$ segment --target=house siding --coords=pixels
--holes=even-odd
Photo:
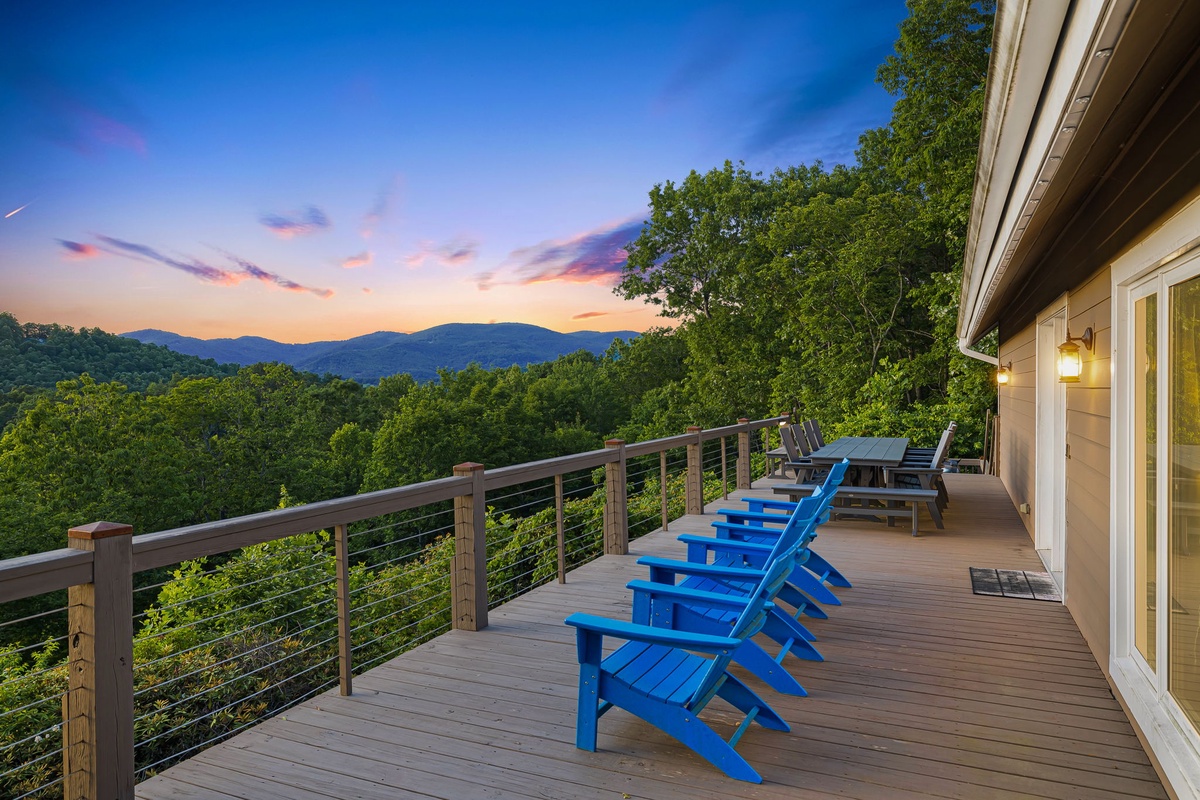
[[[999,474],[1014,504],[1019,510],[1021,503],[1028,503],[1031,509],[1035,501],[1036,442],[1036,326],[1031,324],[1011,338],[1002,340],[999,351],[1000,364],[1012,363],[1012,377],[1009,384],[999,389],[998,413],[1000,418],[999,431],[1000,449],[998,460]],[[1034,514],[1019,515],[1032,539],[1034,532]]]
[[[1095,351],[1084,351],[1084,371],[1079,383],[1068,386],[1066,394],[1066,433],[1070,456],[1066,464],[1065,602],[1101,666],[1107,665],[1109,645],[1109,515],[1111,499],[1110,453],[1112,304],[1110,271],[1106,267],[1072,290],[1067,297],[1068,322],[1071,335],[1078,338],[1088,326],[1093,329]],[[1012,382],[999,390],[1000,438],[999,473],[1016,507],[1028,502],[1032,512],[1020,516],[1032,539],[1035,535],[1037,420],[1036,414],[1037,324],[1029,324],[1013,335],[1002,335],[999,354],[1001,364],[1012,362]]]
[[[1110,595],[1109,549],[1111,490],[1110,460],[1112,303],[1110,269],[1103,268],[1068,295],[1068,317],[1071,334],[1079,337],[1088,326],[1094,330],[1094,352],[1084,351],[1084,370],[1080,382],[1067,388],[1066,429],[1070,457],[1067,461],[1067,528],[1065,562],[1066,604],[1102,668],[1107,669],[1109,645]]]

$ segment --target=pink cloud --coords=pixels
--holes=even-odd
[[[571,320],[580,320],[593,318],[610,315],[610,312],[591,311],[578,314],[573,316]]]
[[[255,280],[289,291],[310,293],[323,299],[333,296],[334,290],[303,285],[278,274],[264,269],[249,261],[229,253],[224,253],[225,257],[238,266],[238,270],[230,270],[215,266],[194,258],[182,259],[167,256],[146,245],[126,241],[103,235],[96,235],[105,246],[101,248],[108,252],[142,261],[157,262],[186,273],[204,282],[221,286],[234,286],[248,279]],[[76,250],[69,245],[85,248],[93,246],[62,242],[70,250]]]
[[[640,217],[612,225],[605,226],[560,240],[545,240],[535,245],[514,250],[505,262],[516,271],[516,283],[524,285],[556,281],[616,285],[628,257],[623,247],[639,235],[643,226]]]
[[[367,287],[363,287],[361,291],[365,294],[369,295],[373,293],[372,289]]]
[[[96,257],[100,255],[100,250],[95,245],[65,240],[57,240],[66,250],[64,257],[71,260],[83,260]]]
[[[357,255],[346,258],[341,263],[342,268],[347,269],[351,269],[366,266],[372,263],[373,259],[373,253],[369,251],[365,251]]]

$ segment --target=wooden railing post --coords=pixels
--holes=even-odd
[[[131,800],[134,796],[134,720],[133,677],[132,526],[122,524],[99,522],[69,530],[68,547],[93,552],[93,582],[68,588],[68,690],[64,707],[64,797],[68,800],[100,798],[107,800]]]
[[[486,501],[484,487],[484,468],[482,464],[467,462],[454,466],[453,475],[463,476],[472,478],[472,493],[454,498],[455,548],[452,567],[451,598],[453,613],[452,628],[475,631],[485,628],[488,623],[488,594],[486,572]]]
[[[336,601],[338,625],[339,651],[339,689],[342,696],[352,696],[352,671],[353,667],[350,616],[349,559],[348,526],[344,524],[334,525],[336,581]]]
[[[749,418],[739,418],[738,423],[746,428],[738,433],[738,448],[735,469],[737,490],[747,490],[751,488],[750,443]]]
[[[618,459],[605,465],[606,485],[606,500],[603,517],[604,523],[604,554],[627,555],[629,541],[625,444],[623,439],[610,439],[605,442],[605,447],[618,450]]]
[[[686,515],[703,515],[703,474],[701,433],[702,428],[698,426],[689,426],[686,432],[690,434],[695,434],[695,442],[687,444],[686,506]]]

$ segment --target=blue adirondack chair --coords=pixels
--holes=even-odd
[[[694,603],[713,602],[742,608],[726,635],[701,634],[614,620],[587,614],[573,614],[564,621],[576,628],[578,658],[580,665],[576,747],[594,752],[599,717],[616,705],[665,731],[733,778],[760,784],[761,776],[733,748],[753,721],[767,728],[786,731],[791,728],[768,704],[727,670],[737,648],[764,627],[772,598],[791,571],[802,542],[780,537],[755,588],[742,597],[695,592]],[[727,742],[697,716],[718,696],[743,713],[744,719]],[[603,637],[607,635],[627,640],[614,653],[603,658]]]
[[[703,563],[712,555],[718,563],[736,555],[741,547],[745,548],[742,552],[756,564],[761,564],[761,560],[780,534],[781,529],[767,527],[768,521],[785,523],[800,505],[792,502],[788,514],[766,514],[724,509],[718,512],[727,515],[727,520],[712,523],[716,531],[716,538],[692,535],[682,535],[678,538],[688,546],[688,560]],[[827,614],[812,600],[838,606],[842,602],[823,584],[828,575],[836,570],[810,548],[808,558],[795,568],[780,593],[778,598],[797,609],[791,616],[795,621],[801,614],[818,618],[826,618]],[[832,466],[821,489],[826,493],[822,514],[826,513],[849,466],[848,460]],[[813,569],[819,569],[821,574],[814,574]],[[743,521],[734,522],[729,517]]]
[[[748,510],[720,509],[717,513],[725,516],[726,520],[714,522],[717,537],[770,545],[779,533],[779,529],[769,528],[768,524],[785,524],[798,505],[794,502],[755,498],[747,498]],[[789,580],[790,587],[783,590],[780,597],[807,615],[823,619],[827,616],[808,600],[807,595],[820,602],[840,606],[841,600],[824,586],[827,581],[831,585],[849,588],[852,584],[831,564],[810,548],[809,556],[802,568],[797,568]],[[844,460],[832,467],[822,487],[828,494],[832,503],[832,492],[841,482],[850,463]],[[704,537],[688,537],[689,548],[703,547]],[[701,558],[698,550],[689,554],[689,560]]]
[[[789,582],[812,552],[806,545],[815,535],[815,527],[827,512],[847,465],[835,465],[825,485],[797,504],[782,530],[770,530],[771,544],[687,535],[677,537],[689,546],[689,559],[685,562],[655,557],[642,557],[638,562],[649,567],[651,583],[671,586],[682,576],[681,588],[705,592],[743,594],[753,585],[741,570],[761,569],[781,540],[800,534],[802,539],[793,570],[789,574]],[[791,613],[776,605],[770,612],[761,632],[781,646],[774,658],[753,640],[746,643],[734,654],[736,660],[778,692],[803,696],[807,694],[802,685],[780,665],[789,654],[799,659],[821,661],[825,660],[812,643],[816,638],[796,618],[809,605],[813,616],[824,615],[822,611],[786,581],[777,595],[797,610]],[[666,624],[711,633],[727,630],[731,613],[718,608],[688,609],[681,604],[665,622],[652,615],[649,600],[640,596],[634,584],[629,585],[634,589],[634,621],[652,624]],[[708,564],[708,554],[715,556]]]
[[[714,598],[743,598],[755,589],[763,574],[763,563],[772,553],[753,558],[753,564],[744,558],[745,545],[738,544],[738,552],[718,563],[698,563],[643,556],[638,562],[649,567],[651,581],[634,581],[627,585],[633,592],[633,622],[655,626],[724,636],[737,618],[740,606],[728,607]],[[777,656],[772,657],[754,640],[746,640],[734,652],[733,659],[779,692],[803,696],[807,693],[801,684],[780,665],[788,653],[802,659],[821,661],[824,657],[811,645],[811,634],[785,613],[773,608],[764,623],[763,632],[782,646]],[[807,559],[807,543],[825,505],[823,493],[819,489],[795,510],[779,539],[785,547],[798,546],[794,563]],[[698,591],[705,599],[697,603]]]

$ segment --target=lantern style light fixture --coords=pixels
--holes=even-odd
[[[1009,385],[1012,375],[1012,363],[1010,360],[1007,364],[998,366],[996,377],[996,381],[999,386]]]
[[[1079,382],[1082,371],[1082,359],[1080,349],[1076,342],[1080,342],[1089,352],[1094,350],[1094,336],[1093,329],[1088,326],[1081,337],[1071,337],[1068,327],[1066,341],[1058,347],[1057,369],[1060,382],[1065,383]]]

